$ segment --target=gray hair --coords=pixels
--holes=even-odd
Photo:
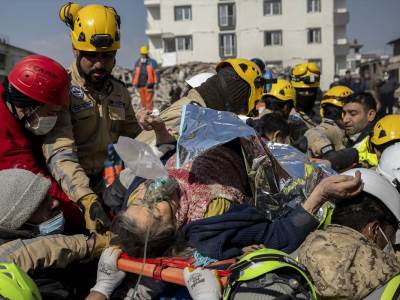
[[[125,212],[121,212],[114,218],[111,231],[117,235],[112,239],[111,243],[120,246],[122,250],[132,257],[143,257],[145,243],[147,232],[139,227],[137,223],[128,216]],[[147,246],[147,257],[156,257],[165,255],[167,249],[174,245],[178,235],[176,231],[176,228],[172,223],[164,226],[159,226],[159,222],[152,222],[151,228],[149,230]]]

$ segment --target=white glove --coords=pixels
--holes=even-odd
[[[105,295],[108,300],[110,296],[123,280],[126,274],[122,271],[119,271],[117,267],[117,261],[119,257],[121,250],[114,247],[109,247],[103,251],[98,264],[97,275],[97,280],[95,286],[89,291],[95,291]]]
[[[217,300],[221,299],[221,287],[219,281],[215,272],[207,269],[197,268],[192,272],[186,267],[183,272],[184,276],[184,280],[187,288],[193,300]]]

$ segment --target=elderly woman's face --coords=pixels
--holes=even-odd
[[[171,225],[175,224],[175,214],[174,209],[169,202],[165,201],[160,201],[162,202],[157,203],[153,210],[153,217],[149,208],[145,206],[138,204],[133,204],[128,207],[126,213],[130,219],[134,220],[139,227],[144,230],[154,222],[159,226],[166,225]]]

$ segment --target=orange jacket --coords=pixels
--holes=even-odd
[[[147,84],[154,84],[158,83],[158,80],[156,70],[149,58],[145,63],[146,65],[147,80]],[[139,61],[136,65],[137,65],[134,72],[134,75],[132,83],[136,86],[140,84],[139,83],[142,65],[143,63]]]

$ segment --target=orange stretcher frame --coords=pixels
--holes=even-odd
[[[162,257],[158,258],[146,259],[143,269],[143,276],[149,277],[158,280],[183,286],[185,285],[183,274],[184,267],[195,268],[193,264],[194,260],[192,258],[182,257]],[[143,266],[143,258],[133,258],[123,253],[120,257],[117,263],[119,269],[123,271],[136,274],[140,274]],[[220,280],[221,286],[226,287],[227,279],[230,273],[230,266],[226,269],[220,269],[217,267],[229,266],[236,262],[236,259],[230,259],[228,260],[218,261],[207,266],[208,269],[212,269],[216,271]]]

